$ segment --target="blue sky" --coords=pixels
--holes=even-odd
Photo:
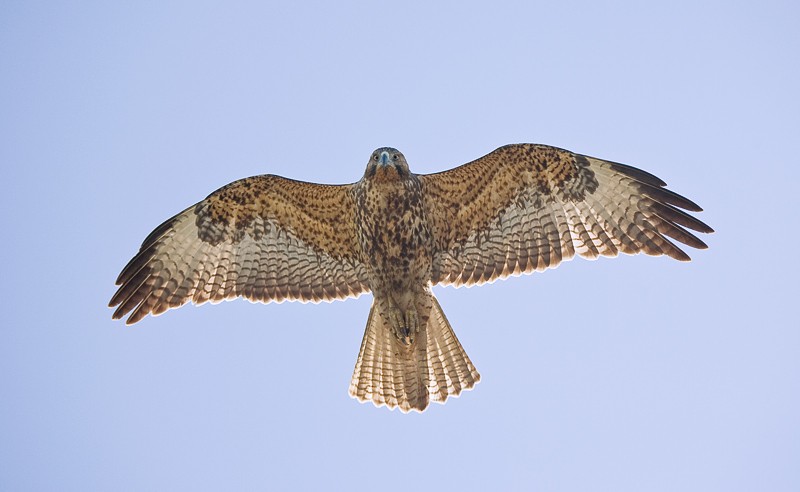
[[[800,324],[797,319],[798,173],[800,12],[795,2],[605,2],[435,3],[38,2],[5,1],[0,8],[0,195],[3,269],[0,290],[0,490],[254,490],[346,487],[356,490],[442,487],[463,490],[800,490]],[[258,305],[240,301],[174,310],[131,327],[113,321],[107,305],[117,273],[158,223],[234,179],[267,172],[326,184],[357,181],[374,147],[399,147],[416,173],[442,171],[512,142],[545,143],[647,169],[705,208],[699,217],[718,230],[690,264],[648,257],[571,261],[558,269],[471,289],[436,288],[435,293],[483,379],[476,389],[424,413],[405,415],[357,403],[346,394],[370,304],[370,296],[332,304]]]

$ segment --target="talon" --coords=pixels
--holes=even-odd
[[[415,335],[419,329],[417,316],[415,311],[409,311],[405,313],[401,312],[399,308],[390,308],[388,313],[388,320],[395,335],[400,342],[407,346],[412,344],[415,338]]]
[[[388,316],[388,320],[396,338],[403,343],[406,344],[406,331],[407,331],[405,326],[404,317],[398,308],[393,307],[389,309]]]
[[[410,310],[405,313],[405,322],[407,333],[406,340],[407,338],[409,346],[413,342],[417,333],[418,333],[419,327],[417,314],[415,310]]]

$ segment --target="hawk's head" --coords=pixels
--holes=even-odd
[[[394,148],[388,147],[382,147],[377,149],[372,153],[365,172],[365,177],[386,180],[404,178],[409,175],[409,169],[405,158],[401,152]]]

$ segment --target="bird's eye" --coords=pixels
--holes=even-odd
[[[397,154],[393,154],[392,159],[393,161],[397,161],[398,160],[398,156]]]
[[[376,161],[378,161],[378,155],[376,154],[373,155],[373,160]]]

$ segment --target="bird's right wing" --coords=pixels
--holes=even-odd
[[[364,266],[358,259],[354,225],[355,205],[351,185],[324,185],[302,182],[271,175],[263,175],[239,180],[219,189],[200,202],[164,222],[147,237],[138,253],[121,272],[116,282],[120,287],[109,303],[110,307],[118,306],[113,316],[116,320],[131,312],[127,324],[136,323],[149,313],[156,315],[191,301],[198,304],[241,296],[251,300],[264,302],[290,300],[319,302],[356,296],[369,290]]]
[[[707,246],[686,229],[707,233],[714,232],[710,227],[681,210],[702,211],[700,207],[691,201],[664,188],[665,183],[651,174],[629,166],[598,159],[543,145],[519,144],[502,147],[472,162],[445,172],[420,176],[426,208],[434,239],[433,283],[464,285],[480,284],[509,276],[553,267],[577,254],[584,257],[616,256],[620,253],[662,255],[685,261],[690,258],[668,238],[702,250]]]

